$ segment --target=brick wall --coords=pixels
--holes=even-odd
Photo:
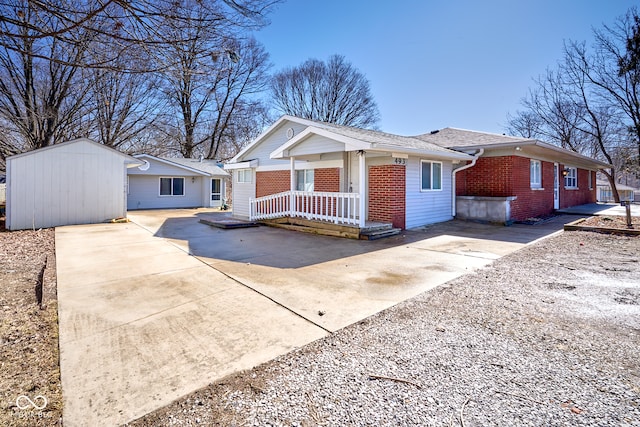
[[[391,222],[394,227],[405,229],[406,207],[405,191],[406,183],[406,171],[404,165],[384,165],[380,166],[371,166],[368,168],[369,182],[368,220],[372,221]]]
[[[517,156],[479,158],[475,166],[460,172],[456,176],[456,194],[471,196],[493,196],[497,197],[514,196],[518,198],[511,203],[511,219],[518,221],[548,215],[554,211],[553,207],[554,167],[553,162],[541,161],[542,171],[542,186],[544,190],[530,188],[530,158]],[[595,173],[578,168],[578,189],[565,189],[563,177],[560,177],[560,208],[595,202],[596,198],[595,183]],[[588,173],[592,174],[592,190],[588,190]],[[560,172],[564,169],[564,165],[559,165]]]
[[[560,209],[567,208],[567,207],[596,202],[596,180],[595,173],[587,170],[579,169],[577,171],[578,175],[577,180],[578,189],[565,189],[564,184],[564,178],[560,176]],[[592,174],[592,189],[589,189],[588,178],[589,174]],[[566,165],[560,165],[560,172],[564,169]]]
[[[315,169],[314,174],[314,191],[325,192],[340,192],[340,168],[323,168],[321,169]]]
[[[553,163],[542,161],[541,164],[542,189],[531,189],[530,180],[530,159],[522,157],[513,157],[513,170],[512,183],[513,195],[517,196],[516,200],[512,201],[511,206],[511,219],[518,221],[525,220],[529,218],[542,217],[553,213],[553,194],[554,180]]]
[[[456,195],[481,196],[492,196],[501,197],[512,196],[511,176],[512,172],[512,160],[513,156],[504,156],[500,157],[481,157],[474,166],[456,174]]]
[[[290,190],[290,170],[280,170],[278,171],[262,171],[256,173],[256,197],[260,197]]]

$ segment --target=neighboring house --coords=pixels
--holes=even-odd
[[[472,156],[411,137],[404,137],[381,132],[336,125],[289,116],[283,116],[224,166],[233,173],[233,216],[254,220],[287,217],[298,217],[364,228],[367,221],[389,223],[398,228],[411,228],[452,219],[452,170],[457,165],[471,160]]]
[[[449,128],[414,137],[406,137],[287,116],[283,116],[224,166],[233,173],[234,216],[254,220],[294,217],[365,227],[367,221],[392,223],[395,228],[411,228],[449,220],[455,217],[505,223],[551,214],[553,210],[596,201],[595,173],[611,165],[539,141]]]
[[[141,164],[138,160],[99,143],[83,138],[12,156],[6,159],[7,171],[7,196],[6,229],[13,230],[50,227],[75,224],[98,223],[112,219],[126,216],[126,169]]]
[[[612,167],[610,165],[538,140],[450,128],[445,129],[418,136],[422,140],[444,147],[468,153],[478,157],[475,161],[454,171],[456,186],[457,217],[507,223],[546,216],[557,210],[596,201],[596,171]]]
[[[605,203],[608,202],[613,202],[615,201],[611,187],[608,181],[602,180],[597,180],[597,201]],[[621,201],[635,201],[635,194],[638,190],[632,187],[628,186],[618,183],[616,185]]]
[[[134,155],[143,165],[128,170],[128,189],[127,206],[128,210],[144,209],[209,207],[222,207],[225,197],[225,182],[229,175],[212,160],[161,158],[145,154]]]

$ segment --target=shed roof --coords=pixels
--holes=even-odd
[[[19,158],[41,153],[50,150],[55,150],[72,145],[82,143],[88,143],[114,153],[123,157],[128,168],[138,166],[141,164],[139,160],[127,154],[121,152],[113,148],[86,138],[79,138],[77,139],[56,144],[30,151],[7,157],[7,160]]]

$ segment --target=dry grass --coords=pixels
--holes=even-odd
[[[54,229],[9,232],[4,229],[4,218],[0,218],[0,272],[2,292],[0,292],[0,384],[0,426],[49,426],[61,424],[62,408],[62,399],[59,366],[57,305],[56,290]],[[43,284],[39,284],[39,275],[46,260]],[[26,398],[34,402],[40,409],[34,407]]]

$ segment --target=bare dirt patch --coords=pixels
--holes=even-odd
[[[0,426],[46,426],[59,425],[62,413],[62,401],[59,368],[54,230],[20,231],[9,232],[4,229],[4,217],[0,220],[0,373]],[[47,264],[42,285],[38,279],[46,258]]]
[[[627,229],[627,223],[626,216],[593,216],[586,219],[579,224],[581,225],[593,227],[611,228],[622,229]],[[631,217],[633,229],[640,230],[640,217],[636,216]]]
[[[381,425],[468,426],[493,425],[640,426],[640,362],[637,355],[640,338],[640,238],[575,231],[565,232],[500,259],[491,265],[396,306],[256,368],[233,375],[181,399],[134,422],[131,426],[204,425],[354,425],[358,426]]]

